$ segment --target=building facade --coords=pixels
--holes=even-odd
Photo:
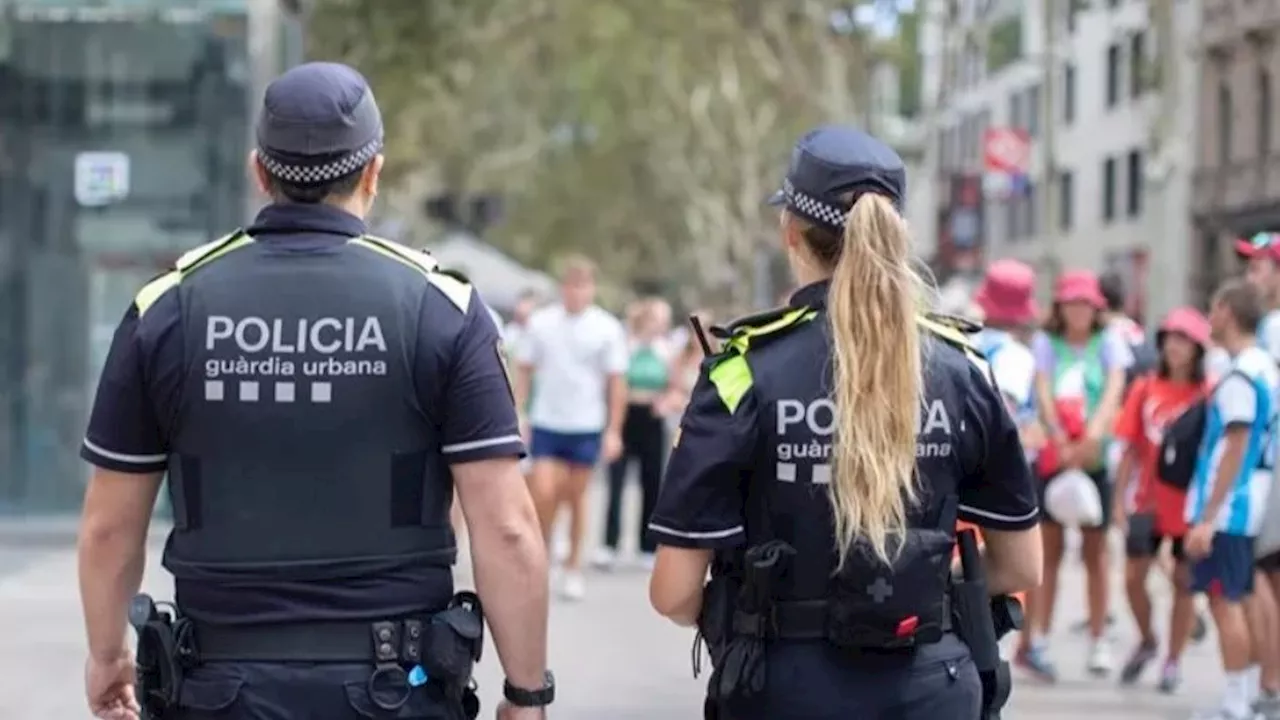
[[[1203,0],[1203,16],[1197,45],[1201,57],[1199,103],[1200,126],[1196,139],[1194,186],[1192,206],[1195,228],[1196,291],[1205,298],[1222,276],[1235,269],[1232,240],[1258,232],[1280,230],[1280,133],[1274,113],[1275,79],[1280,72],[1280,8],[1273,3],[1254,3],[1241,0]]]
[[[245,172],[255,71],[250,62],[248,9],[246,2],[39,2],[0,2],[0,512],[59,512],[77,508],[88,471],[76,456],[93,390],[115,328],[139,286],[184,251],[243,224],[248,189]]]
[[[917,171],[934,179],[913,197],[912,218],[919,234],[930,238],[943,267],[977,267],[997,257],[1016,257],[1039,267],[1045,293],[1059,269],[1122,269],[1131,280],[1140,311],[1159,312],[1186,299],[1191,280],[1148,288],[1143,275],[1158,269],[1167,277],[1184,277],[1190,225],[1186,211],[1191,172],[1190,161],[1179,164],[1168,142],[1157,148],[1153,136],[1160,118],[1172,118],[1174,125],[1161,128],[1168,137],[1189,137],[1195,126],[1195,56],[1187,50],[1199,15],[1195,0],[1177,0],[1170,24],[1179,40],[1168,64],[1158,49],[1147,2],[1139,0],[1080,0],[1058,3],[1028,3],[1009,0],[962,0],[936,4],[923,39],[926,98],[933,98],[933,131],[926,166]],[[1030,142],[1026,175],[1008,183],[993,183],[984,174],[984,136],[988,130],[1017,130]]]

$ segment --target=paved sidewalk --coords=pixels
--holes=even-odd
[[[689,665],[692,632],[675,627],[655,616],[648,606],[645,573],[629,570],[589,576],[589,597],[580,604],[555,604],[552,616],[551,662],[561,685],[553,717],[559,720],[652,720],[663,717],[688,718],[697,716],[705,680],[692,680]],[[84,649],[73,552],[67,545],[40,550],[21,565],[7,570],[0,559],[0,609],[5,637],[0,649],[0,719],[78,720],[88,717],[82,698],[81,672]],[[1073,567],[1064,575],[1060,637],[1055,639],[1055,654],[1064,677],[1058,686],[1046,688],[1019,677],[1013,704],[1004,717],[1055,720],[1176,720],[1189,716],[1191,709],[1212,704],[1221,678],[1213,638],[1193,648],[1186,662],[1187,685],[1182,695],[1169,698],[1155,693],[1152,676],[1137,688],[1121,691],[1112,680],[1087,679],[1084,670],[1086,640],[1064,629],[1083,615],[1083,588],[1079,572]],[[491,717],[502,678],[495,651],[489,648],[479,675],[485,705],[484,718]],[[154,542],[145,585],[157,598],[170,596],[170,582],[157,565],[161,544]],[[1127,619],[1118,626],[1117,660],[1126,651],[1133,636]],[[10,542],[0,538],[0,558],[4,548],[21,555]],[[1116,603],[1117,616],[1126,618],[1124,605]],[[465,583],[469,568],[464,567],[460,582]]]

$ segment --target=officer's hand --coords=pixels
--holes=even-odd
[[[496,720],[545,720],[546,716],[545,712],[545,708],[525,708],[515,706],[504,700],[498,706],[496,714]]]
[[[135,679],[133,659],[127,651],[122,651],[121,655],[108,661],[97,660],[91,657],[86,661],[85,676],[86,696],[93,716],[102,720],[136,720],[140,717],[141,709],[136,699],[134,687]]]
[[[622,456],[623,450],[623,443],[620,432],[610,430],[605,433],[603,438],[602,453],[604,462],[611,463],[617,460]]]

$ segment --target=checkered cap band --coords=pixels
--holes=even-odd
[[[802,192],[796,189],[788,178],[783,181],[783,193],[786,199],[788,207],[811,220],[836,230],[841,230],[845,227],[848,211],[829,204]]]
[[[332,181],[350,174],[360,169],[373,159],[382,148],[383,142],[380,137],[369,142],[358,150],[326,164],[310,166],[286,164],[272,157],[269,150],[259,148],[259,159],[270,174],[280,180],[300,186],[316,185]]]

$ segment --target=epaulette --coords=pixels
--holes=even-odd
[[[971,336],[983,330],[983,325],[967,319],[938,313],[926,313],[918,317],[918,324],[932,335],[940,339],[963,353],[967,359],[981,370],[989,378],[993,378],[991,369],[985,355],[974,343]]]
[[[722,328],[713,328],[712,332],[714,336],[725,340],[725,349],[744,353],[751,347],[776,339],[814,319],[817,315],[817,311],[804,305],[800,307],[782,307],[739,318]]]
[[[134,304],[140,318],[162,296],[171,289],[178,286],[184,278],[203,266],[235,250],[253,244],[253,238],[242,230],[239,229],[220,239],[200,246],[185,253],[176,260],[172,269],[154,277],[139,290],[134,299]]]

